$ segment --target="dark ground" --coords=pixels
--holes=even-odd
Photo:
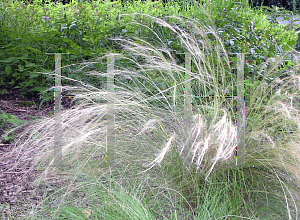
[[[39,189],[33,184],[33,180],[35,180],[38,174],[37,168],[32,169],[32,163],[31,158],[34,154],[32,153],[28,155],[25,161],[17,160],[16,155],[11,156],[8,153],[13,149],[14,145],[0,138],[0,213],[0,219],[15,219],[22,215],[23,210],[27,210],[39,202],[44,194],[43,190]],[[0,110],[16,116],[20,120],[25,120],[27,121],[33,119],[27,115],[35,116],[37,118],[49,117],[51,111],[53,113],[54,99],[43,103],[39,112],[38,108],[40,101],[38,98],[21,98],[17,95],[21,94],[17,91],[9,91],[9,94],[1,95],[0,98]],[[22,102],[26,102],[28,101],[34,101],[37,106],[33,105],[25,107],[20,106]],[[71,106],[67,104],[69,100],[63,100],[62,105],[66,108]],[[23,131],[26,127],[25,126],[15,131],[16,135]],[[52,180],[47,183],[50,187],[58,184]],[[4,129],[0,126],[0,137],[4,134]],[[7,123],[7,127],[11,128],[13,125]]]

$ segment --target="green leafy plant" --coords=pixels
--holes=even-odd
[[[81,3],[74,1],[71,4],[57,7],[39,4],[36,0],[33,5],[22,6],[16,2],[10,2],[7,7],[1,6],[3,34],[0,38],[0,43],[3,47],[0,53],[1,84],[6,87],[22,89],[21,95],[37,94],[44,95],[45,101],[53,98],[49,93],[44,93],[45,88],[53,85],[53,79],[41,73],[53,71],[54,63],[54,55],[46,56],[46,53],[70,53],[69,64],[79,60],[95,57],[102,53],[119,49],[117,45],[110,38],[119,37],[125,38],[135,36],[154,39],[156,34],[160,35],[160,39],[166,42],[172,54],[180,52],[180,42],[164,27],[149,21],[140,15],[122,16],[122,13],[148,13],[163,19],[165,15],[186,15],[202,20],[204,24],[208,22],[201,10],[196,10],[194,3],[184,4],[180,1],[168,4],[168,11],[156,9],[163,8],[161,1],[153,3],[149,1],[126,5],[123,10],[120,1],[114,2],[106,1],[105,4],[93,2],[92,4],[87,2]],[[273,27],[265,23],[262,16],[256,16],[256,12],[244,9],[247,5],[245,0],[238,4],[233,0],[216,4],[211,10],[212,17],[218,30],[218,35],[224,40],[226,48],[233,52],[245,51],[256,52],[268,51],[272,53],[285,51],[296,42],[292,37],[291,33],[282,28],[276,27],[276,33]],[[97,85],[97,79],[84,75],[82,71],[75,72],[70,72],[62,71],[62,75],[91,84]],[[265,59],[263,56],[252,58],[253,64],[246,65],[245,74],[254,72]],[[136,22],[141,22],[145,25],[152,25],[155,34],[146,28],[136,25]],[[64,55],[62,59],[62,66],[67,65]],[[10,10],[19,16],[11,17]],[[201,2],[203,6],[209,7],[208,3]],[[62,78],[62,83],[67,82]]]
[[[28,121],[22,120],[18,120],[16,116],[5,112],[2,110],[1,109],[0,118],[0,126],[5,130],[9,128],[8,124],[12,124],[14,126],[18,126],[22,123],[26,123]],[[2,135],[5,141],[11,141],[13,140],[15,136],[15,132],[13,131],[8,135]]]
[[[15,115],[12,115],[3,111],[4,110],[1,110],[0,117],[1,121],[0,122],[1,127],[5,128],[9,122],[9,124],[12,124],[16,126],[20,125],[20,123],[24,123],[28,121],[20,120],[19,121]]]

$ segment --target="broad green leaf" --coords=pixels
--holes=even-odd
[[[287,65],[291,66],[296,65],[290,60],[289,59]]]
[[[30,46],[27,46],[26,48],[33,52],[38,53],[40,53],[40,50],[37,49]]]
[[[38,77],[40,75],[37,73],[34,73],[30,74],[30,78],[29,76],[30,79]]]
[[[9,118],[7,114],[6,113],[2,114],[4,113],[0,114],[0,119],[1,119],[5,120]]]
[[[34,63],[29,63],[29,61],[26,65],[26,67],[35,67],[37,65]]]
[[[5,72],[9,74],[12,72],[12,69],[10,65],[7,65],[5,68]]]
[[[14,125],[19,125],[20,124],[18,119],[14,118],[13,118],[9,120],[9,124],[10,123]]]
[[[28,53],[26,53],[22,55],[22,58],[27,58],[28,57]]]
[[[274,53],[274,48],[271,44],[269,47],[269,51],[270,53]]]
[[[291,40],[293,41],[288,41],[287,44],[291,47],[293,47],[295,45],[296,41],[295,41]]]
[[[15,61],[16,58],[15,57],[11,57],[3,60],[0,60],[0,62],[6,63],[10,63],[14,61]]]
[[[73,41],[68,38],[62,38],[62,41],[68,43],[73,43]]]
[[[0,91],[0,94],[9,94],[9,93],[6,89],[2,89],[4,90]]]
[[[12,76],[15,77],[19,76],[20,79],[19,73],[18,72],[14,72]]]
[[[23,72],[21,71],[24,71],[24,66],[20,64],[18,65],[19,71]]]

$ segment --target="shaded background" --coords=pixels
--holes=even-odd
[[[300,4],[299,0],[248,0],[249,5],[252,7],[268,6],[268,7],[272,8],[272,6],[276,6],[279,7],[287,9],[285,10],[293,11],[293,7],[295,6],[295,9],[299,10],[300,6]],[[67,4],[70,3],[71,0],[52,0],[49,2],[62,2],[63,4]],[[92,1],[94,0],[79,0],[79,2]],[[188,0],[177,0],[175,1],[184,2],[188,2]],[[30,2],[31,3],[33,1],[24,0],[20,2],[26,2],[26,3]],[[123,2],[121,3],[128,1],[130,2],[135,0],[120,0]],[[165,6],[165,3],[169,0],[162,0],[162,1]],[[196,0],[199,2],[205,2],[205,0]],[[43,2],[47,2],[47,0],[43,0]],[[152,2],[156,1],[158,0],[152,0]],[[115,0],[111,0],[111,2],[113,1],[117,1]]]

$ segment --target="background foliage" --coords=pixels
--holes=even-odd
[[[53,99],[53,93],[45,90],[54,85],[54,77],[41,73],[54,73],[54,55],[49,55],[45,53],[69,53],[69,55],[62,55],[62,66],[70,65],[62,70],[62,75],[67,77],[84,81],[96,86],[104,85],[91,76],[87,77],[83,72],[86,68],[76,72],[81,66],[74,65],[79,62],[96,59],[100,55],[109,51],[118,51],[122,50],[111,39],[115,37],[128,38],[137,36],[146,39],[156,39],[153,33],[149,29],[137,26],[136,22],[140,22],[151,26],[168,48],[171,53],[177,57],[179,63],[184,63],[184,55],[179,55],[182,51],[181,42],[173,36],[170,32],[156,24],[151,24],[148,18],[141,16],[121,16],[124,14],[137,12],[144,13],[166,19],[165,16],[176,15],[191,17],[200,22],[208,23],[203,19],[204,15],[193,8],[191,3],[183,4],[183,1],[171,1],[164,7],[161,1],[152,2],[148,1],[142,3],[136,0],[131,4],[118,1],[114,2],[104,1],[79,3],[75,1],[65,6],[58,2],[54,3],[49,1],[44,5],[42,1],[36,0],[29,4],[25,4],[18,1],[6,1],[2,0],[0,8],[0,25],[2,33],[0,37],[0,69],[1,75],[0,84],[2,92],[13,89],[20,89],[22,96],[41,96],[41,99],[48,100]],[[226,2],[221,1],[210,9],[212,18],[215,23],[215,27],[227,50],[232,53],[247,52],[246,58],[245,73],[246,78],[253,77],[253,74],[269,56],[287,51],[296,44],[298,37],[297,32],[268,20],[264,14],[256,12],[252,9],[245,10],[248,6],[246,1],[239,3],[235,1]],[[231,56],[232,67],[226,67],[230,75],[235,74],[236,62],[236,55]],[[105,63],[92,65],[91,67],[105,72]],[[287,62],[281,64],[281,68],[292,68],[293,62]],[[209,8],[207,2],[202,1],[203,7]],[[156,45],[160,42],[152,42]],[[158,81],[163,81],[162,77]],[[62,80],[63,84],[67,81]]]
[[[268,6],[268,7],[272,8],[272,6],[276,6],[282,8],[286,8],[284,9],[296,12],[293,10],[299,10],[300,4],[300,2],[296,0],[249,0],[249,4],[254,7],[258,7],[262,5],[264,6]]]

